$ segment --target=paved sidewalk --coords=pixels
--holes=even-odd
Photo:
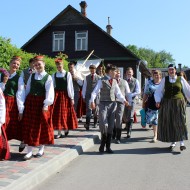
[[[99,134],[98,129],[91,128],[90,131],[86,131],[83,126],[84,125],[79,125],[78,129],[74,131],[70,131],[68,137],[66,138],[55,139],[55,144],[51,146],[45,146],[45,153],[43,157],[39,158],[33,158],[28,161],[23,161],[23,157],[26,153],[26,150],[19,154],[18,151],[19,141],[13,140],[9,141],[10,145],[11,153],[11,160],[7,161],[0,161],[0,190],[21,190],[26,189],[28,190],[34,188],[38,184],[57,172],[61,168],[77,157],[80,154],[93,146],[95,142],[99,139]],[[38,149],[36,147],[33,154],[37,154],[36,153]]]

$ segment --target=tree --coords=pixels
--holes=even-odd
[[[163,50],[159,52],[155,52],[154,50],[145,48],[138,48],[137,46],[133,45],[128,45],[127,48],[128,49],[134,53],[136,55],[142,60],[146,60],[148,63],[148,67],[151,68],[164,68],[168,66],[169,64],[174,63],[175,63],[175,59],[173,59],[172,55],[164,50]]]

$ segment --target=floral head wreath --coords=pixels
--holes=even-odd
[[[7,76],[9,76],[10,75],[8,71],[6,69],[2,68],[0,68],[0,73],[2,73]]]

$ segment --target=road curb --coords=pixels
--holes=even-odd
[[[90,148],[93,147],[100,137],[98,132],[94,134],[93,134],[91,138],[86,138],[75,146],[69,149],[58,155],[56,155],[50,160],[46,162],[42,162],[40,166],[37,167],[30,172],[24,175],[7,186],[2,188],[0,188],[2,190],[21,190],[25,189],[30,190],[34,188],[38,185],[46,180],[50,177],[55,174],[59,171],[65,166],[80,155],[81,154]]]

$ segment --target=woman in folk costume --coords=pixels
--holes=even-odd
[[[6,103],[6,115],[5,128],[8,140],[15,139],[20,141],[24,140],[22,138],[22,129],[20,121],[21,121],[23,113],[24,108],[25,94],[24,83],[23,78],[19,76],[16,72],[17,72],[20,66],[21,62],[21,57],[17,56],[13,56],[11,60],[9,66],[9,72],[7,75],[3,73],[3,80],[0,84],[0,86],[4,94]],[[20,153],[24,148],[24,146],[18,148]],[[21,143],[20,147],[23,144]]]
[[[10,154],[9,147],[5,131],[3,124],[5,123],[5,116],[6,112],[5,103],[5,98],[4,98],[2,90],[0,88],[0,160],[8,160],[10,158]]]
[[[63,61],[60,57],[55,60],[56,66],[58,71],[54,74],[52,76],[55,92],[55,97],[53,107],[53,114],[52,118],[53,124],[54,129],[58,129],[58,135],[56,136],[57,140],[58,138],[62,137],[61,130],[65,129],[65,136],[67,136],[69,132],[69,129],[75,129],[78,127],[78,123],[75,110],[74,107],[74,92],[72,78],[70,72],[66,72],[63,68]]]
[[[23,118],[23,138],[26,145],[27,143],[27,153],[24,157],[24,160],[28,160],[33,157],[32,148],[34,146],[39,146],[39,150],[35,157],[38,158],[44,155],[44,144],[54,144],[54,134],[52,122],[52,114],[50,106],[53,104],[54,98],[54,92],[53,81],[51,76],[45,72],[45,63],[43,57],[39,55],[34,58],[34,65],[37,73],[34,73],[29,77],[26,88],[26,95],[25,108]]]
[[[185,145],[184,144],[184,140],[188,140],[188,135],[186,121],[186,107],[185,96],[189,101],[190,99],[190,87],[186,80],[181,76],[177,76],[176,73],[176,67],[172,64],[171,63],[168,67],[168,72],[169,76],[163,78],[159,86],[155,92],[154,96],[155,98],[157,108],[160,108],[159,112],[158,123],[158,131],[157,138],[159,141],[166,142],[171,142],[170,150],[171,149],[172,151],[175,147],[177,141],[180,141],[180,149],[181,151],[186,149]]]
[[[156,142],[157,140],[157,134],[158,116],[158,111],[159,111],[157,107],[156,106],[155,97],[154,99],[154,94],[157,88],[158,88],[161,81],[162,76],[161,71],[157,70],[155,70],[152,76],[153,78],[153,79],[149,81],[145,87],[144,91],[142,107],[147,110],[145,115],[146,119],[146,123],[152,126],[153,128],[154,138],[153,136],[152,142]]]

